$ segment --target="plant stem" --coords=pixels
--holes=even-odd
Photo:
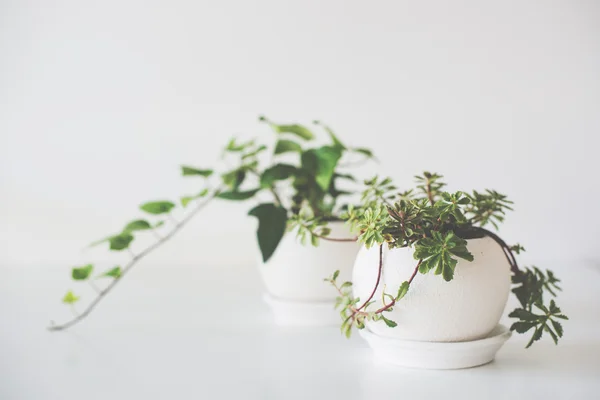
[[[221,189],[216,189],[205,201],[201,203],[183,219],[179,222],[177,222],[173,230],[156,242],[148,247],[137,255],[133,256],[132,260],[124,267],[120,277],[115,279],[103,290],[99,292],[97,296],[88,306],[83,312],[71,320],[61,325],[52,325],[47,328],[51,331],[58,331],[66,329],[78,323],[87,317],[101,301],[123,278],[139,261],[173,237],[178,232],[200,211],[210,202],[219,191]]]
[[[362,310],[371,300],[374,296],[376,292],[380,282],[382,274],[383,264],[383,244],[380,244],[379,249],[379,259],[378,274],[375,286],[371,294],[367,300],[359,307],[355,310],[358,312]]]
[[[358,239],[358,237],[348,238],[333,238],[326,236],[324,236],[313,233],[314,236],[327,241],[338,242],[356,242]]]
[[[431,181],[428,179],[426,186],[427,196],[431,205],[434,206],[435,202],[433,196],[433,194],[431,190]]]

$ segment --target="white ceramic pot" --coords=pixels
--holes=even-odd
[[[333,325],[339,323],[339,316],[333,305],[338,292],[328,283],[323,280],[329,277],[337,270],[341,271],[338,280],[342,282],[351,280],[353,265],[360,247],[357,242],[335,242],[320,240],[319,246],[315,247],[310,245],[303,246],[296,238],[295,233],[286,233],[271,258],[265,263],[260,260],[259,265],[260,272],[267,291],[266,300],[275,313],[276,321],[281,324],[310,325]],[[350,238],[354,236],[343,222],[333,222],[328,225],[331,230],[330,238]]]
[[[449,342],[472,341],[485,338],[496,328],[504,310],[510,290],[511,280],[510,266],[500,246],[490,237],[468,240],[467,248],[474,256],[474,262],[459,259],[452,282],[447,282],[439,275],[418,273],[412,283],[408,294],[394,306],[393,311],[384,313],[386,317],[396,322],[398,326],[391,328],[381,321],[367,323],[368,330],[378,336],[414,341]],[[402,248],[389,250],[384,245],[383,260],[383,273],[379,287],[373,299],[377,302],[368,308],[374,310],[382,306],[382,290],[386,286],[386,292],[395,295],[400,284],[409,279],[417,263],[413,256],[414,249]],[[366,300],[375,286],[378,273],[379,249],[375,247],[370,249],[363,248],[358,254],[353,273],[354,295]]]

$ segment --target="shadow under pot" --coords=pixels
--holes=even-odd
[[[286,233],[271,258],[266,262],[259,261],[259,270],[266,289],[264,299],[273,311],[276,323],[280,325],[334,326],[340,323],[339,313],[334,308],[335,300],[338,295],[335,289],[323,279],[330,277],[336,270],[340,270],[339,279],[343,281],[350,281],[356,256],[361,246],[356,242],[337,242],[320,239],[318,246],[302,245],[297,239],[295,233]],[[331,230],[329,237],[346,239],[354,236],[343,222],[332,222],[327,225]]]
[[[467,240],[467,247],[474,257],[472,263],[459,258],[452,281],[447,282],[440,275],[418,273],[413,281],[407,294],[394,306],[392,311],[383,313],[385,317],[396,322],[397,326],[389,328],[384,321],[368,321],[365,328],[359,332],[366,339],[378,358],[396,364],[411,367],[439,369],[465,368],[484,364],[493,360],[496,352],[511,334],[506,328],[499,324],[510,292],[511,274],[510,266],[501,247],[490,237]],[[368,308],[374,310],[383,306],[382,299],[383,287],[388,294],[397,291],[398,287],[411,276],[417,263],[413,256],[415,249],[407,248],[389,249],[384,245],[381,281],[372,299],[376,302]],[[366,300],[371,294],[377,281],[379,261],[379,247],[364,248],[358,253],[353,272],[353,295]]]

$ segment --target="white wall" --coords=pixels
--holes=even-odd
[[[255,120],[261,112],[278,121],[308,122],[317,117],[331,124],[347,142],[373,147],[382,162],[378,167],[402,184],[410,185],[412,175],[426,169],[444,172],[453,189],[490,187],[509,194],[516,203],[516,213],[510,216],[501,233],[510,241],[519,241],[529,249],[526,259],[571,267],[598,262],[597,241],[600,237],[598,135],[600,127],[600,3],[592,1],[417,2],[413,1],[152,1],[130,0],[0,1],[0,265],[68,265],[87,259],[79,250],[90,241],[111,232],[138,214],[136,207],[143,200],[181,195],[193,190],[178,175],[178,164],[212,165],[219,147],[233,134],[272,134]],[[218,204],[152,260],[156,263],[247,263],[253,247],[253,221],[243,215],[250,205]],[[229,233],[231,245],[225,248],[224,233]]]

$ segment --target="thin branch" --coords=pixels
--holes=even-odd
[[[113,280],[104,290],[100,291],[98,295],[88,306],[83,312],[71,320],[61,325],[52,325],[47,328],[51,331],[58,331],[66,329],[78,323],[87,317],[101,301],[123,278],[139,261],[173,237],[178,232],[200,211],[212,200],[219,191],[217,188],[205,201],[201,203],[181,221],[176,224],[172,231],[150,246],[132,258],[132,259],[123,269],[120,277]]]
[[[379,249],[379,259],[378,274],[375,286],[371,294],[367,300],[356,310],[357,312],[363,309],[371,300],[374,296],[376,292],[380,282],[382,274],[383,264],[383,244],[380,244]]]
[[[333,238],[326,236],[319,235],[314,233],[312,233],[314,236],[327,241],[338,242],[356,242],[358,239],[358,237],[348,238]]]

